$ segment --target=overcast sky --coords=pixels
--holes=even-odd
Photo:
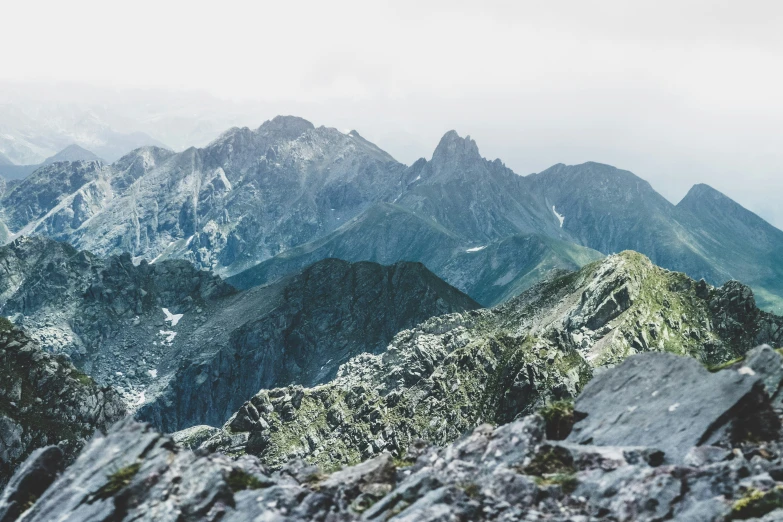
[[[556,163],[604,162],[635,172],[676,203],[693,183],[706,182],[783,228],[783,139],[783,1],[472,1],[447,0],[239,2],[161,1],[5,2],[2,11],[0,80],[77,83],[101,87],[203,91],[269,118],[278,113],[296,113],[317,124],[357,130],[407,164],[430,153],[443,133],[452,128],[477,140],[483,156],[501,159],[521,175],[542,170]]]

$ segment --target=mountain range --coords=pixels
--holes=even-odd
[[[430,158],[406,167],[354,131],[347,134],[293,117],[276,117],[257,129],[233,128],[205,148],[175,153],[155,147],[140,148],[111,165],[95,161],[60,163],[39,169],[20,183],[6,188],[0,203],[7,239],[23,234],[42,234],[103,256],[130,252],[136,261],[182,258],[231,278],[241,288],[267,283],[328,256],[391,263],[401,260],[419,261],[484,305],[494,305],[529,287],[551,269],[574,269],[601,256],[632,249],[648,255],[655,264],[718,284],[737,278],[753,287],[762,308],[782,310],[783,277],[778,259],[783,247],[783,233],[705,184],[694,187],[678,205],[672,205],[643,180],[629,172],[593,162],[574,166],[558,165],[534,175],[518,176],[499,161],[482,159],[475,141],[448,131]]]
[[[207,146],[177,153],[155,145],[137,149],[110,164],[73,145],[20,180],[1,180],[0,196],[0,488],[0,522],[59,518],[115,520],[516,520],[523,516],[556,520],[773,520],[783,509],[781,424],[783,368],[778,348],[783,342],[783,316],[770,313],[781,304],[783,233],[707,185],[697,185],[675,206],[632,173],[601,164],[557,165],[538,174],[519,176],[499,161],[483,159],[474,140],[449,131],[429,159],[405,166],[354,131],[346,133],[292,117],[278,117],[255,129],[233,128]]]

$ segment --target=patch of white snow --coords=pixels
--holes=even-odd
[[[555,206],[553,204],[552,209],[553,211],[557,218],[558,218],[560,225],[560,226],[562,229],[565,217],[565,216],[558,213],[556,210]]]
[[[148,369],[148,373],[152,379],[157,378],[158,373],[157,370],[158,369],[150,369],[149,371]]]
[[[467,253],[471,253],[480,251],[486,248],[487,246],[488,245],[483,245],[485,246],[475,247],[471,248],[466,250]]]
[[[177,334],[177,333],[173,331],[161,330],[159,332],[160,335],[165,337],[165,339],[160,343],[166,346],[171,346],[171,345]]]
[[[168,308],[162,308],[162,310],[165,315],[165,321],[170,323],[171,327],[175,327],[185,314],[172,314]]]

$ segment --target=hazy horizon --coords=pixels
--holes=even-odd
[[[782,191],[780,129],[783,124],[783,73],[775,66],[783,56],[783,37],[777,29],[783,19],[783,5],[771,2],[661,2],[645,7],[617,1],[592,3],[446,2],[304,2],[296,6],[228,1],[221,9],[209,9],[207,2],[139,2],[115,18],[115,9],[98,2],[15,4],[8,7],[8,19],[18,20],[0,33],[0,47],[10,50],[0,71],[0,106],[20,107],[45,121],[47,103],[62,110],[90,108],[115,131],[144,132],[174,149],[203,144],[234,124],[253,127],[278,114],[294,114],[320,125],[358,131],[404,164],[430,157],[441,136],[451,128],[476,140],[484,157],[498,158],[520,175],[541,171],[557,163],[576,164],[594,160],[636,173],[674,204],[696,183],[707,183],[782,229],[783,210],[775,198]]]

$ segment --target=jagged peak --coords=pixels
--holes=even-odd
[[[175,154],[175,152],[167,148],[151,145],[146,145],[133,150],[120,158],[113,165],[121,166],[130,164],[139,158],[152,158],[156,161],[159,161]]]
[[[454,130],[449,130],[441,139],[433,154],[432,161],[436,163],[450,160],[451,159],[481,159],[478,147],[475,141],[471,139],[469,135],[463,138]]]

